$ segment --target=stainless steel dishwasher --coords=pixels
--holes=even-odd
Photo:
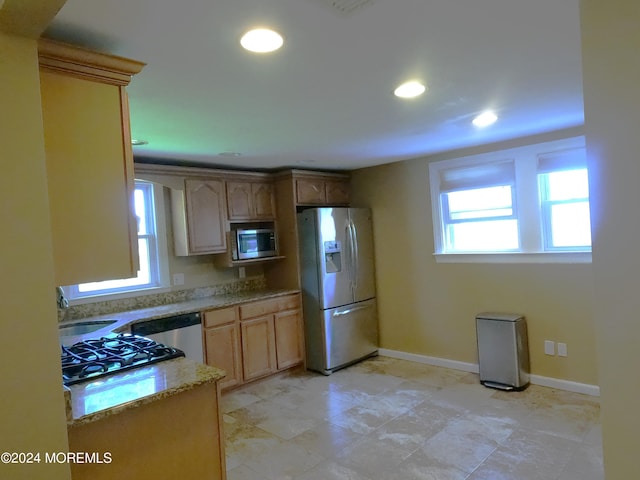
[[[149,338],[159,343],[180,349],[185,353],[186,358],[199,362],[204,363],[202,330],[200,313],[189,313],[180,315],[151,320],[133,324],[131,327],[131,333]]]

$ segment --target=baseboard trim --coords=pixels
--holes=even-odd
[[[479,368],[477,364],[457,361],[453,360],[410,353],[382,348],[378,350],[379,355],[430,365],[448,368],[473,373],[479,373]],[[594,396],[600,396],[600,388],[596,385],[586,384],[560,379],[531,374],[530,381],[533,384],[552,388]]]

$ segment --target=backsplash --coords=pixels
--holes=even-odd
[[[219,295],[230,294],[247,291],[266,289],[266,281],[264,277],[256,277],[217,285],[141,296],[72,306],[67,309],[58,309],[58,321],[79,319],[93,316],[151,307]]]

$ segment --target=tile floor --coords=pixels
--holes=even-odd
[[[326,377],[301,370],[252,384],[223,395],[228,480],[392,480],[436,479],[446,480],[604,480],[598,398],[533,385],[522,392],[502,392],[481,386],[475,374],[414,363],[380,356],[370,359]]]

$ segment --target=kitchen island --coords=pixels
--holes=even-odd
[[[75,384],[65,388],[68,418],[69,451],[79,456],[71,463],[72,478],[95,480],[121,478],[141,479],[148,478],[225,479],[224,440],[220,409],[220,390],[218,382],[226,375],[224,371],[182,358],[178,358],[102,377],[92,381]]]

